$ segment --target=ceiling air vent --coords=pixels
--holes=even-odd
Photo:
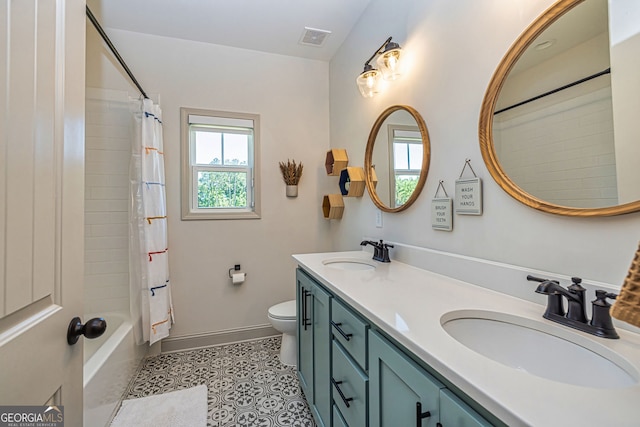
[[[305,27],[304,31],[300,40],[299,43],[305,45],[316,46],[318,47],[323,45],[326,39],[331,33],[331,31],[311,28]]]

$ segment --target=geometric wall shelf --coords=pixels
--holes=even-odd
[[[340,176],[339,184],[342,195],[348,197],[362,197],[365,189],[365,175],[362,167],[347,167],[341,171]]]
[[[327,175],[332,176],[339,176],[342,169],[346,168],[348,164],[348,157],[346,149],[332,149],[328,151],[326,156],[325,165]]]
[[[329,219],[341,219],[344,211],[344,202],[343,198],[341,194],[330,194],[328,195],[324,195],[323,200],[322,207],[324,218]]]

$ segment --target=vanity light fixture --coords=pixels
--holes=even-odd
[[[392,37],[389,37],[365,63],[363,72],[357,77],[356,81],[359,89],[363,97],[368,98],[372,97],[379,92],[381,77],[385,80],[395,80],[401,75],[400,64],[402,53],[401,47],[396,43],[392,41]],[[378,57],[376,63],[379,69],[374,68],[370,63],[377,55]]]

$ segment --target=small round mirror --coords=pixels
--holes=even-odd
[[[403,105],[394,105],[383,111],[375,122],[370,132],[365,153],[365,169],[367,189],[374,204],[384,212],[399,212],[406,209],[414,203],[424,186],[427,177],[430,159],[430,144],[427,128],[423,119],[417,111],[411,107]]]

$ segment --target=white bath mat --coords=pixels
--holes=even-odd
[[[124,400],[120,409],[111,423],[111,427],[193,427],[206,426],[207,408],[207,388],[204,384],[193,388],[140,398]]]

